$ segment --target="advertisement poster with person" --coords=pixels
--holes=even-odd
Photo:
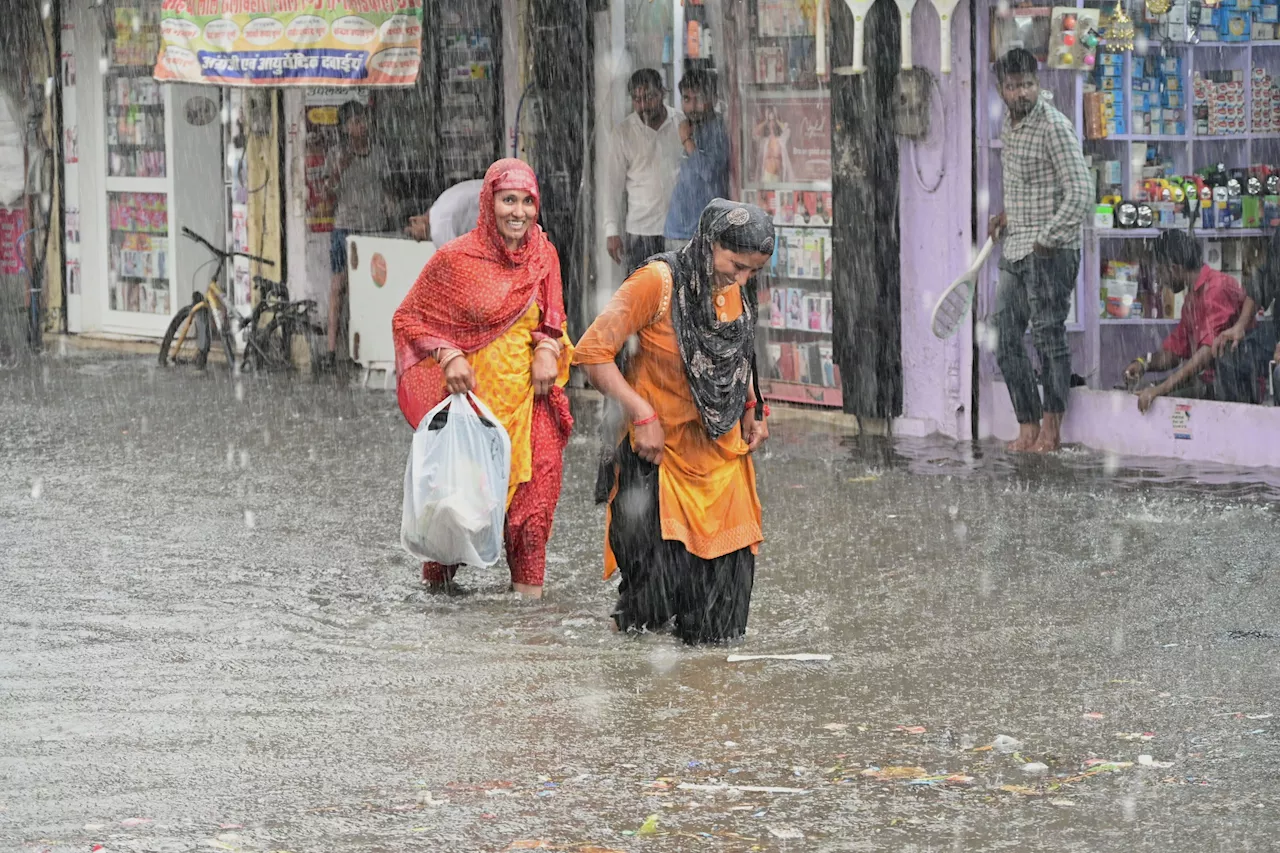
[[[291,0],[264,0],[236,5],[254,8],[254,13],[225,11],[226,4],[200,0],[174,0],[164,4],[160,30],[162,43],[154,74],[156,80],[234,86],[413,86],[420,64],[423,12],[420,4],[371,3],[366,0],[333,0],[324,4],[304,4]],[[395,5],[406,7],[391,11],[369,11]]]
[[[751,181],[763,186],[782,184],[826,182],[832,179],[831,165],[832,161],[829,102],[823,97],[789,97],[769,100],[756,106],[751,127],[752,146]]]

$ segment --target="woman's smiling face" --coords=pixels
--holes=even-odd
[[[496,192],[494,198],[494,209],[498,231],[510,249],[517,248],[537,219],[538,209],[536,200],[531,193],[521,190],[509,189]]]

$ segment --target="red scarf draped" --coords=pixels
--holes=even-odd
[[[540,196],[535,174],[530,166],[519,159],[501,159],[487,169],[481,194],[478,227],[436,250],[394,316],[392,323],[402,408],[405,412],[403,376],[442,346],[473,353],[492,343],[515,324],[535,301],[541,310],[541,324],[536,335],[560,339],[565,318],[559,260],[555,249],[540,226],[534,223],[517,249],[509,250],[497,228],[494,199],[499,191],[512,189],[530,193],[540,208]],[[415,400],[414,410],[424,405],[429,409],[445,398],[443,374],[433,362],[428,369],[432,372],[419,387],[440,388],[435,401]]]

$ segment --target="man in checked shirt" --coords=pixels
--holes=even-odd
[[[998,335],[997,357],[1019,424],[1019,437],[1008,446],[1013,451],[1053,452],[1059,448],[1061,423],[1066,410],[1071,376],[1070,353],[1064,328],[1072,303],[1080,261],[1080,228],[1094,201],[1094,184],[1071,121],[1051,105],[1049,95],[1038,88],[1038,62],[1029,51],[1015,47],[996,62],[996,77],[1006,109],[1002,133],[1004,211],[991,218],[990,229],[1004,241],[993,321]],[[1044,393],[1043,405],[1023,338],[1029,322],[1039,356]]]

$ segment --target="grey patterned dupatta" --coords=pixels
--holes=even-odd
[[[671,268],[673,279],[671,316],[691,390],[706,429],[712,440],[721,437],[737,425],[744,414],[749,382],[754,378],[754,332],[758,310],[754,277],[742,293],[743,311],[735,321],[719,322],[715,305],[713,244],[738,252],[772,255],[774,248],[773,217],[757,206],[715,199],[703,210],[695,236],[682,250],[655,256]]]

